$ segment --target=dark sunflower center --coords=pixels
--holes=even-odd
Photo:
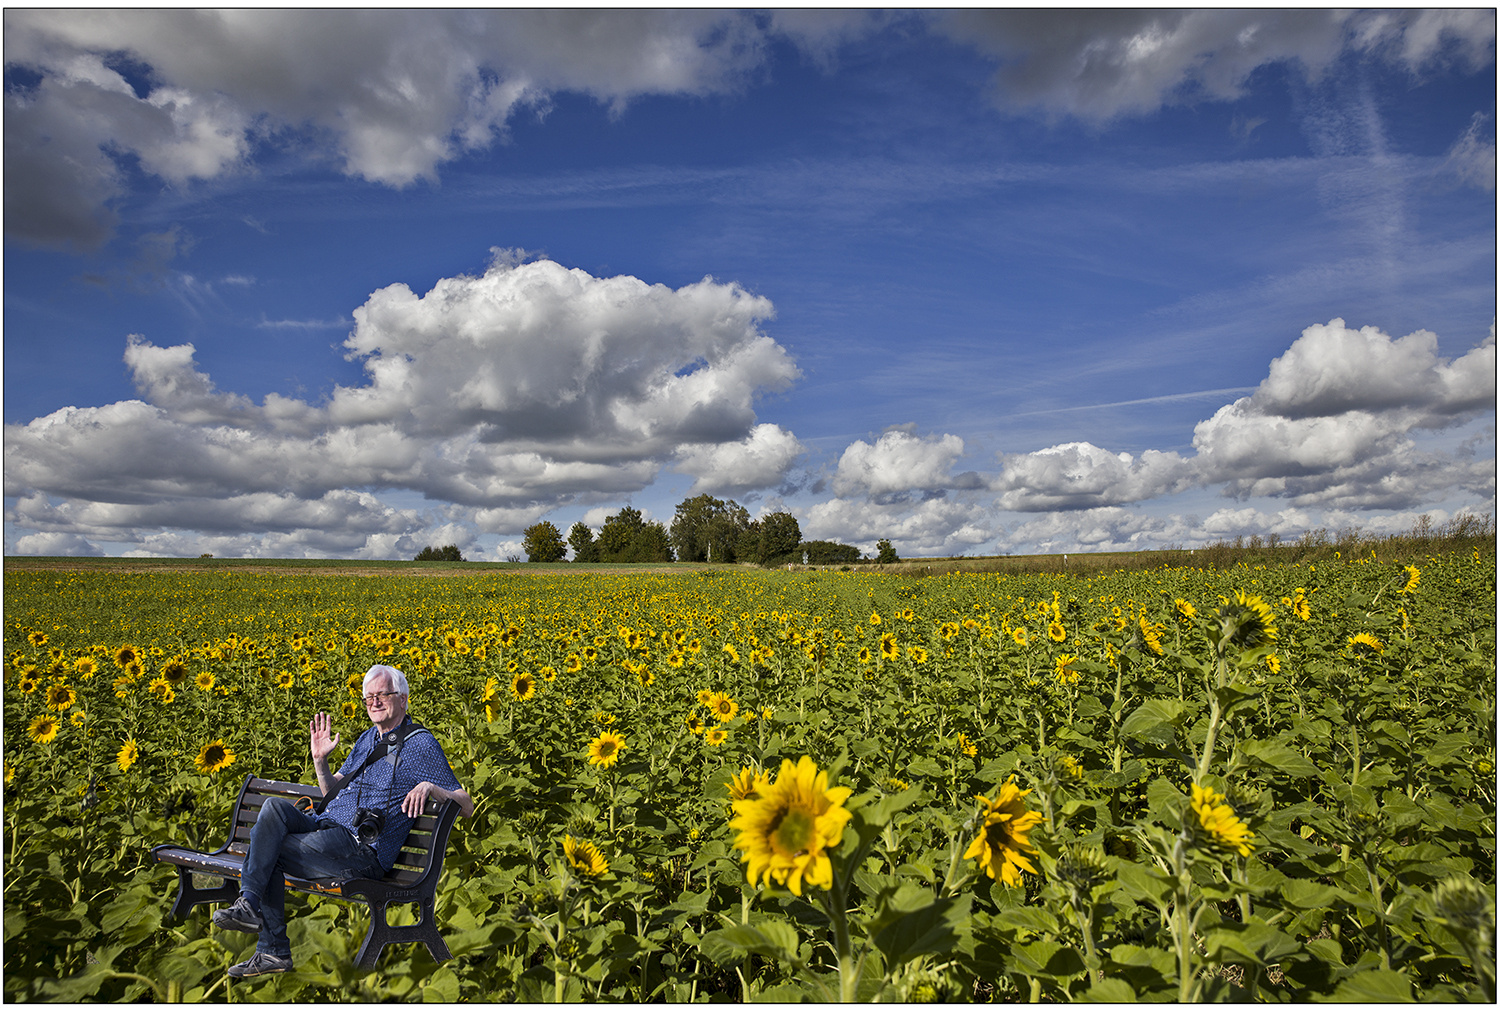
[[[771,838],[776,848],[785,853],[794,855],[811,850],[815,826],[815,822],[810,813],[800,809],[788,809],[772,831]]]

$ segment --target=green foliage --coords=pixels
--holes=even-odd
[[[567,539],[568,545],[572,549],[574,562],[587,563],[599,561],[599,550],[592,531],[587,525],[580,521],[571,526]]]
[[[900,561],[898,556],[891,543],[888,539],[880,539],[877,543],[877,557],[876,561],[883,564],[892,563]]]
[[[557,527],[548,521],[542,521],[529,527],[524,531],[523,542],[523,550],[527,553],[527,562],[554,562],[562,560],[566,556],[567,547]]]
[[[873,573],[718,571],[660,574],[479,572],[383,580],[243,569],[5,572],[4,996],[15,1001],[490,1001],[973,1000],[1494,1001],[1495,990],[1495,570],[1493,548],[1422,556],[1418,584],[1400,565],[1368,556],[1306,565],[1089,575],[954,575],[915,580]],[[177,925],[163,920],[177,877],[148,858],[159,842],[215,849],[244,773],[308,780],[307,717],[326,709],[349,742],[364,720],[348,680],[377,661],[397,664],[411,679],[413,712],[439,737],[478,809],[454,828],[437,913],[454,959],[437,966],[421,946],[392,947],[370,975],[351,966],[367,915],[352,905],[294,894],[288,900],[297,973],[231,985],[223,971],[253,949],[253,937],[213,929],[203,907]],[[805,754],[852,793],[844,835],[831,849],[833,889],[750,888],[735,842],[727,782],[749,766],[770,771]],[[1044,822],[1030,831],[1032,873],[1007,887],[964,856],[979,832],[977,795],[993,798],[1011,777]],[[609,865],[598,877],[568,863],[564,835],[594,843]],[[587,745],[607,727],[626,740],[617,765],[590,765]],[[236,758],[217,774],[194,768],[202,746],[220,738]],[[728,720],[715,720],[699,696],[712,691],[735,703]],[[28,732],[50,716],[60,724],[46,743]],[[124,771],[116,757],[128,737],[139,753]],[[1223,803],[1194,809],[1194,784]],[[140,671],[115,662],[128,644]],[[1246,829],[1249,854],[1225,842]],[[528,674],[535,694],[511,691]]]
[[[436,548],[427,545],[415,556],[414,561],[421,562],[435,561],[444,562],[462,562],[466,561],[456,545],[449,545]]]
[[[599,562],[660,562],[673,560],[668,534],[664,526],[656,522],[646,522],[638,509],[627,506],[605,520],[596,543]]]
[[[853,563],[860,561],[861,555],[857,547],[829,541],[808,541],[800,544],[799,549],[809,565],[832,565]]]

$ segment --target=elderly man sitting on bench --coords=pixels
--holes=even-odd
[[[240,894],[232,904],[213,913],[213,922],[221,928],[259,934],[255,955],[229,968],[230,977],[242,978],[290,971],[293,967],[284,911],[284,875],[305,879],[382,878],[391,869],[414,819],[420,815],[428,799],[457,802],[465,818],[473,813],[473,800],[461,787],[434,735],[407,716],[409,688],[404,674],[392,666],[376,664],[363,677],[363,697],[372,725],[357,739],[338,773],[330,774],[329,757],[340,741],[328,715],[320,712],[310,720],[310,747],[318,783],[325,797],[321,813],[305,809],[284,798],[268,799],[253,827],[244,860]]]

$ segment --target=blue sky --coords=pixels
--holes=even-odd
[[[627,503],[669,524],[676,504],[700,491],[797,516],[805,537],[873,546],[888,537],[902,556],[1151,548],[1354,525],[1380,534],[1495,506],[1495,19],[1493,11],[857,12],[8,12],[5,16],[5,553],[409,559],[422,545],[458,543],[470,559],[506,559],[535,521],[600,523]]]

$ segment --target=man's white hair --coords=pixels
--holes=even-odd
[[[392,690],[403,696],[409,696],[409,684],[403,673],[398,669],[389,665],[377,664],[369,668],[364,676],[362,684],[362,691],[368,694],[368,688],[371,681],[378,676],[386,675],[390,677]]]

